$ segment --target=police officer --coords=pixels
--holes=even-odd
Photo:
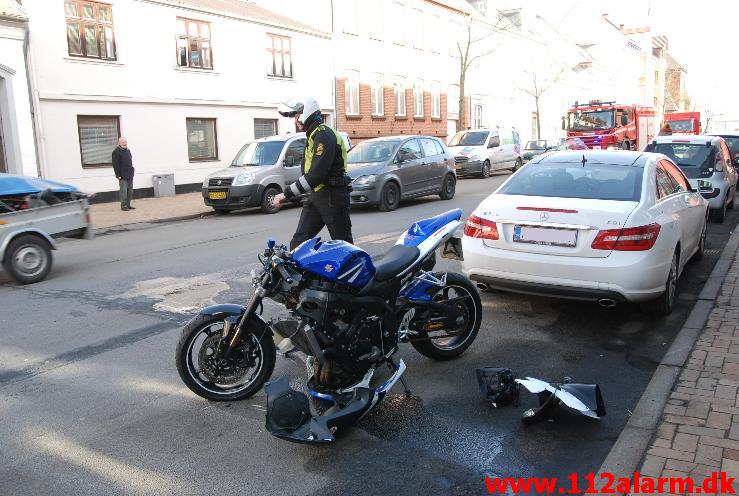
[[[304,97],[290,100],[280,105],[279,113],[286,117],[294,117],[298,130],[306,132],[307,139],[301,177],[294,183],[286,187],[285,191],[275,196],[274,205],[280,207],[285,200],[296,201],[306,197],[296,231],[290,243],[291,250],[305,241],[314,237],[326,226],[332,239],[353,243],[349,213],[349,204],[350,180],[346,175],[347,153],[343,138],[333,129],[323,123],[319,105],[315,98]]]

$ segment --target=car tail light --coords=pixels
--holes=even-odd
[[[656,243],[661,227],[659,224],[655,223],[644,226],[630,228],[607,230],[600,231],[591,245],[592,249],[605,250],[630,251],[641,251],[648,250]]]
[[[494,240],[499,240],[499,235],[496,224],[493,222],[474,215],[470,215],[465,224],[464,231],[464,235],[475,238],[480,238]]]

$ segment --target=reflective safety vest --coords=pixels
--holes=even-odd
[[[337,131],[330,127],[324,124],[320,124],[310,135],[308,138],[305,151],[305,161],[304,163],[303,174],[307,174],[311,167],[314,155],[313,146],[313,140],[316,133],[321,130],[327,129],[333,132],[336,138],[337,144],[341,150],[342,164],[333,163],[329,172],[329,177],[335,176],[343,178],[347,168],[347,150],[343,139]],[[320,184],[313,189],[314,192],[320,191],[324,186],[324,184]],[[340,169],[336,168],[339,164],[343,167]]]

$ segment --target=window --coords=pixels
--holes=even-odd
[[[437,149],[432,139],[424,138],[426,139],[421,139],[423,149],[425,157],[431,157],[437,155]]]
[[[264,137],[273,136],[277,134],[277,119],[254,119],[254,135],[255,139],[259,139]]]
[[[414,36],[413,43],[414,48],[423,49],[424,26],[424,22],[423,13],[421,9],[413,9],[412,23]],[[408,30],[408,27],[404,28]]]
[[[268,43],[267,49],[268,55],[268,62],[267,72],[268,76],[287,78],[293,78],[291,54],[291,38],[267,33]]]
[[[500,136],[496,134],[495,134],[490,137],[490,139],[488,145],[490,147],[499,147],[501,144]]]
[[[407,45],[408,28],[405,23],[406,15],[405,4],[398,2],[393,2],[393,12],[394,28],[393,30],[395,34],[394,43],[401,45]]]
[[[285,166],[290,167],[297,166],[301,166],[304,158],[304,154],[306,145],[306,139],[297,139],[290,143],[285,153]]]
[[[432,140],[434,144],[437,151],[437,154],[441,155],[445,154],[445,152],[444,148],[440,142],[436,140]]]
[[[474,128],[479,128],[483,127],[483,122],[482,118],[483,110],[483,106],[479,104],[475,104],[477,105],[474,105],[474,112],[473,116],[474,120],[473,125]]]
[[[190,162],[214,160],[218,160],[217,146],[216,123],[216,119],[208,118],[186,118],[188,153]]]
[[[120,136],[118,116],[88,116],[78,115],[77,118],[82,167],[85,168],[91,167],[112,166],[112,153],[116,146]]]
[[[447,112],[450,114],[459,114],[459,97],[460,99],[459,85],[454,84],[450,86],[448,95],[447,104]]]
[[[424,117],[423,100],[423,80],[418,79],[416,82],[413,89],[414,105],[414,117]]]
[[[348,71],[345,83],[346,115],[359,115],[360,110],[359,107],[359,75],[358,71]]]
[[[663,167],[661,161],[656,170],[656,180],[657,196],[658,200],[669,196],[677,192],[678,192],[679,186],[677,183]]]
[[[432,82],[431,89],[431,101],[432,107],[431,114],[432,118],[441,118],[441,103],[440,82],[436,81]]]
[[[677,184],[681,192],[687,192],[691,190],[691,188],[688,181],[678,167],[666,160],[662,160],[660,163],[664,168],[667,173],[671,175],[673,179]]]
[[[419,144],[417,139],[413,139],[404,143],[400,148],[398,152],[398,159],[403,160],[412,160],[421,158],[422,156],[420,144]]]
[[[384,113],[384,89],[383,76],[380,74],[376,74],[373,80],[371,90],[371,95],[372,115],[377,116],[382,116]]]
[[[402,117],[406,117],[406,87],[405,78],[401,77],[397,77],[394,86],[395,110],[395,116]]]
[[[383,2],[376,2],[363,2],[363,8],[367,9],[369,25],[368,25],[369,35],[370,39],[379,40],[383,40],[383,29],[384,25],[383,10]]]
[[[428,40],[428,44],[433,52],[438,53],[441,51],[443,36],[441,36],[442,31],[441,22],[441,17],[437,14],[432,14],[430,28],[427,33]]]
[[[212,69],[212,51],[210,37],[210,23],[206,22],[177,17],[177,62],[180,67],[185,67],[205,69]]]
[[[65,0],[65,10],[67,29],[68,52],[70,56],[94,58],[108,60],[116,60],[116,52],[113,27],[112,6],[105,3],[77,0]]]
[[[359,31],[358,27],[359,25],[359,6],[357,0],[343,0],[336,3],[337,11],[340,17],[344,33],[357,35]]]

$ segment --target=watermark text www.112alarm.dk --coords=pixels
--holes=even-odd
[[[735,494],[735,477],[730,477],[724,472],[714,472],[704,479],[685,477],[655,478],[643,476],[636,471],[632,477],[616,477],[612,474],[606,473],[598,475],[591,473],[581,476],[577,473],[573,473],[565,479],[551,478],[486,478],[485,483],[489,494],[529,493],[548,494],[658,494],[664,493],[683,494],[687,493],[715,495],[726,494]]]

